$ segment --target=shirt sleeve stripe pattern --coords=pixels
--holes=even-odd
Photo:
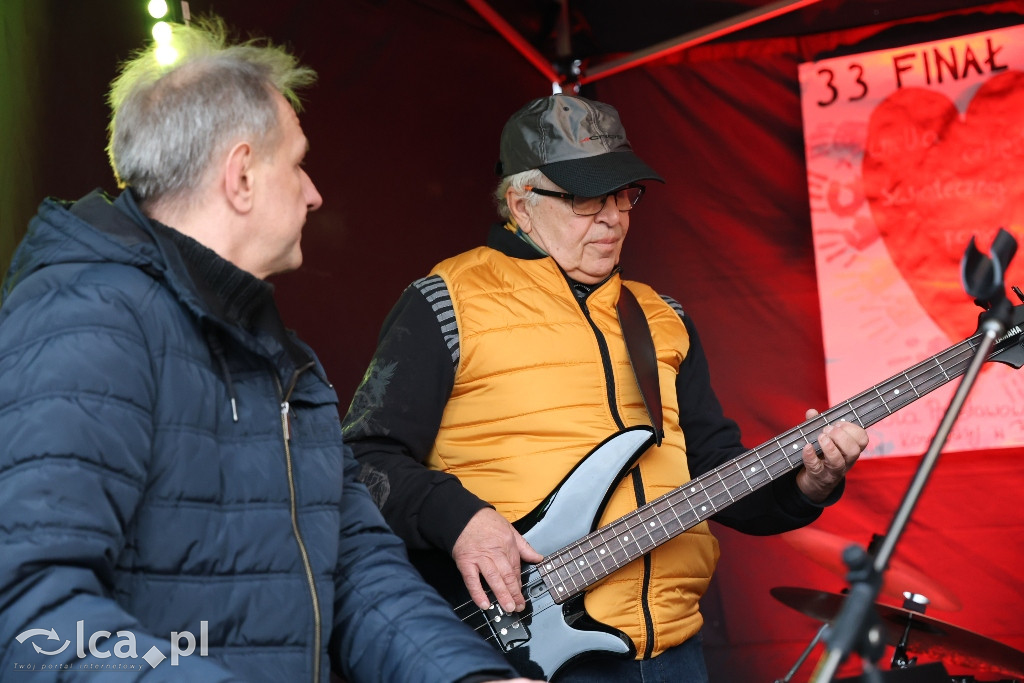
[[[672,308],[673,308],[681,319],[685,318],[685,313],[680,304],[676,300],[671,297],[665,295],[661,295],[661,298]]]
[[[440,329],[451,355],[453,367],[457,367],[460,356],[460,350],[458,326],[450,294],[446,284],[442,277],[437,274],[416,280],[413,284],[425,298],[436,316]]]

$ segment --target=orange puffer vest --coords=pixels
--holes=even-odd
[[[458,477],[464,486],[514,522],[534,509],[590,450],[623,427],[650,423],[629,361],[615,306],[623,282],[617,273],[590,294],[583,309],[570,290],[567,280],[551,258],[522,261],[483,246],[442,262],[431,272],[444,278],[452,298],[458,326],[461,354],[452,390],[428,464]],[[698,602],[705,591],[718,558],[718,545],[705,522],[651,551],[649,587],[644,601],[645,566],[643,558],[630,563],[593,588],[584,600],[591,617],[626,633],[633,641],[640,656],[657,654],[695,635],[702,625]],[[689,481],[684,436],[679,426],[675,381],[678,369],[688,350],[689,337],[677,313],[645,284],[627,282],[646,313],[657,352],[666,433],[660,447],[651,447],[639,460],[645,503]],[[603,525],[639,507],[632,476],[617,484],[600,521]],[[645,626],[649,614],[653,630]]]

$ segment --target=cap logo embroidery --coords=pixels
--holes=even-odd
[[[593,135],[586,138],[580,140],[581,143],[591,141],[596,141],[602,139],[620,139],[625,137],[623,135],[613,134],[606,134],[602,135],[598,134],[599,135]]]

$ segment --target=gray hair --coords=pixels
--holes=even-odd
[[[547,178],[538,168],[503,177],[494,193],[498,212],[504,220],[508,220],[511,216],[506,197],[507,190],[511,187],[517,190],[519,194],[524,194],[526,185],[538,186],[541,179]],[[532,193],[525,196],[528,205],[535,205],[539,200],[541,196]]]
[[[302,108],[295,91],[314,82],[317,74],[282,48],[258,39],[228,45],[224,21],[214,17],[201,20],[190,26],[173,24],[172,43],[178,58],[166,67],[157,61],[155,44],[139,51],[121,65],[118,76],[112,82],[108,97],[111,112],[107,153],[119,187],[130,187],[144,204],[153,204],[172,199],[183,201],[200,186],[212,161],[241,139],[249,140],[258,153],[269,154],[275,149],[278,132],[277,109],[272,92],[278,91],[298,110]]]

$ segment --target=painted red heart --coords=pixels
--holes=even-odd
[[[924,310],[955,343],[974,331],[976,311],[961,282],[960,261],[972,235],[979,249],[986,254],[999,228],[1005,228],[1020,241],[1024,232],[1024,72],[1007,71],[989,79],[976,90],[963,117],[946,95],[922,88],[908,88],[897,91],[878,104],[870,118],[862,168],[864,192],[875,223],[893,261]],[[1015,261],[1005,275],[1005,286],[1024,285],[1024,280],[1015,280],[1024,269]]]

